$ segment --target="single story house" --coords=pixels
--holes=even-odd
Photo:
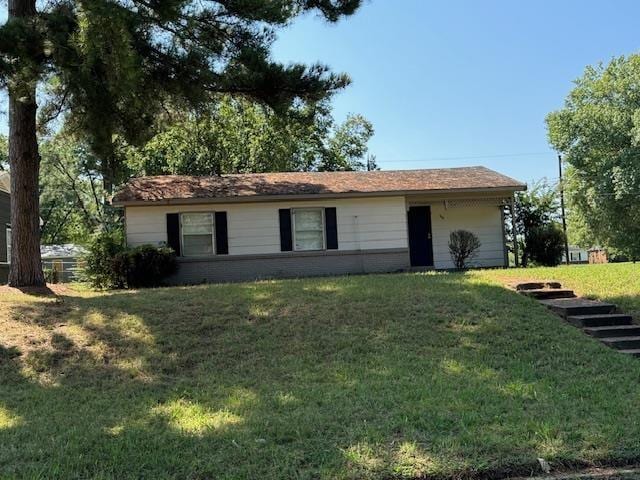
[[[0,172],[0,285],[8,282],[9,266],[11,255],[11,238],[10,215],[11,208],[10,185],[10,177],[8,172]]]
[[[450,231],[461,229],[472,231],[480,238],[481,246],[472,264],[479,267],[499,267],[507,265],[508,259],[505,239],[504,208],[512,202],[514,192],[527,189],[525,184],[483,167],[361,172],[298,172],[228,175],[205,177],[179,176],[156,176],[131,179],[113,198],[113,206],[125,207],[126,239],[130,246],[146,244],[167,245],[175,250],[179,258],[179,270],[170,283],[188,283],[234,281],[262,278],[396,271],[412,269],[448,269],[454,267],[448,248]]]
[[[589,263],[589,254],[588,250],[580,247],[579,246],[569,245],[569,263],[576,264]],[[562,258],[562,263],[566,263],[566,256],[563,251]]]
[[[81,258],[87,251],[84,247],[74,244],[62,244],[58,245],[41,245],[41,254],[43,270],[50,272],[52,283],[63,282],[69,282],[75,280],[78,268],[80,267],[82,262]]]

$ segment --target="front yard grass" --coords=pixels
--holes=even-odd
[[[481,270],[473,273],[482,278],[500,282],[522,280],[556,280],[561,282],[564,287],[574,289],[577,294],[590,298],[594,298],[615,303],[626,312],[640,318],[640,264],[628,263],[590,265],[582,264],[549,268],[537,268],[498,270]]]
[[[11,296],[0,299],[0,478],[75,478],[356,479],[474,476],[535,471],[538,456],[557,466],[640,461],[640,361],[614,352],[563,322],[535,302],[496,285],[496,272],[466,274],[400,274],[265,282],[106,293],[71,291],[59,299]],[[628,285],[628,297],[640,294],[636,283]]]

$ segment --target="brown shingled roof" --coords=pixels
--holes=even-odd
[[[143,202],[176,203],[190,203],[200,200],[206,201],[219,200],[255,200],[273,197],[302,197],[318,195],[333,196],[371,196],[377,194],[388,195],[396,193],[415,193],[445,191],[522,190],[527,187],[522,183],[484,167],[464,167],[460,168],[360,172],[290,172],[255,174],[241,174],[201,177],[171,175],[133,178],[113,197],[113,204],[120,205]]]

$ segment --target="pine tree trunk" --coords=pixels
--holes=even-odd
[[[114,174],[110,162],[104,162],[106,163],[105,167],[102,172],[103,178],[103,187],[105,203],[106,203],[106,199],[110,198],[113,192],[114,186]]]
[[[12,242],[9,284],[14,287],[41,286],[45,284],[40,255],[39,206],[39,172],[40,160],[36,135],[36,79],[27,79],[21,71],[19,79],[14,81],[9,90],[9,157],[11,181],[11,228]],[[28,18],[36,15],[35,0],[9,0],[9,21],[16,17]]]

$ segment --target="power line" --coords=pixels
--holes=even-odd
[[[422,163],[442,161],[459,160],[487,159],[496,158],[507,158],[531,156],[542,156],[553,155],[553,152],[540,152],[518,153],[510,153],[490,155],[464,156],[436,157],[432,157],[421,159],[409,159],[405,160],[399,159],[395,159],[385,160],[381,159],[376,161],[383,163]]]

